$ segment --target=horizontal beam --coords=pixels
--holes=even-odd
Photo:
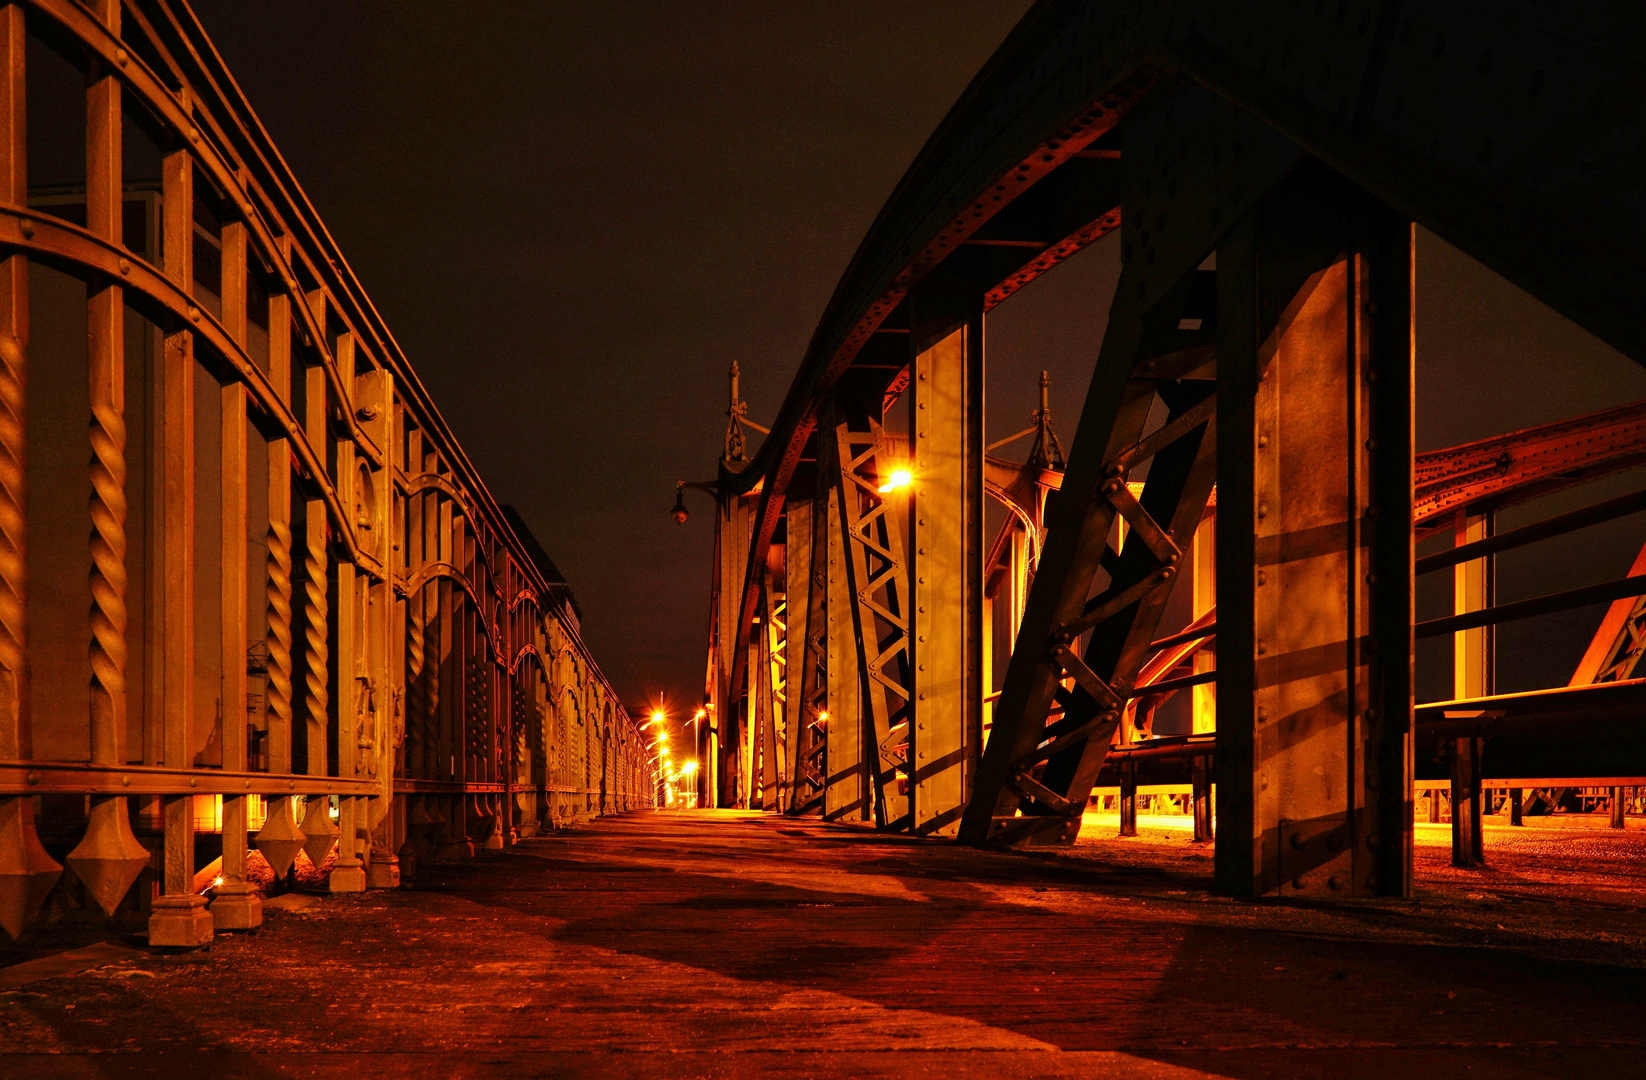
[[[30,795],[46,793],[74,793],[127,795],[150,794],[242,794],[281,795],[299,794],[384,795],[382,781],[375,780],[303,775],[177,769],[151,766],[106,766],[87,763],[10,761],[0,763],[0,795]]]
[[[1482,778],[1479,786],[1484,789],[1503,790],[1584,787],[1637,787],[1646,786],[1646,777],[1604,777],[1546,778]],[[1418,791],[1450,790],[1453,782],[1448,779],[1414,781],[1414,789]]]
[[[1447,550],[1417,559],[1415,565],[1415,574],[1420,575],[1522,546],[1646,510],[1646,488]]]
[[[1414,625],[1414,638],[1421,639],[1452,633],[1625,598],[1646,595],[1646,573],[1617,580],[1450,616],[1425,621]]]
[[[1199,639],[1208,639],[1216,636],[1217,626],[1215,621],[1202,626],[1189,629],[1182,632],[1152,641],[1149,646],[1150,651],[1158,651],[1179,644]]]
[[[1124,694],[1127,699],[1132,699],[1174,692],[1178,690],[1216,681],[1217,671],[1211,670],[1136,687]]]

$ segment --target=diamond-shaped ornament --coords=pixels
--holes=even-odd
[[[0,926],[13,939],[19,937],[61,875],[63,867],[53,860],[41,845],[33,823],[32,800],[26,797],[0,799]]]
[[[305,835],[297,826],[290,798],[278,797],[268,803],[268,814],[264,825],[254,838],[254,844],[268,862],[277,878],[284,876],[290,868],[298,851],[302,850],[306,841]]]
[[[330,819],[330,797],[321,796],[308,799],[306,813],[300,828],[306,838],[301,847],[317,870],[331,850],[340,835],[339,827]]]
[[[65,863],[85,884],[89,893],[106,915],[111,915],[149,861],[149,852],[138,843],[129,823],[127,798],[122,797],[94,799],[86,832],[78,846],[65,858]]]

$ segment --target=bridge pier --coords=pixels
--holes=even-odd
[[[927,348],[917,337],[907,397],[912,447],[912,480],[908,490],[911,697],[909,708],[906,762],[912,793],[913,833],[954,836],[969,795],[982,742],[983,662],[983,469],[984,341],[982,312],[979,307],[956,329],[943,328],[941,337]]]
[[[1218,247],[1219,424],[1218,603],[1218,886],[1235,895],[1404,895],[1410,890],[1412,541],[1411,537],[1412,345],[1410,335],[1411,229],[1338,179],[1301,168]]]

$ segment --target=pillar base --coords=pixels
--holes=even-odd
[[[401,866],[400,859],[393,855],[375,855],[366,870],[366,887],[372,889],[398,888],[401,880]]]
[[[262,899],[252,886],[243,883],[235,885],[226,884],[219,888],[216,898],[210,903],[209,910],[215,930],[246,930],[258,928],[262,923]]]
[[[364,865],[357,859],[337,858],[328,877],[328,890],[333,893],[352,893],[365,891],[366,885],[366,871]]]
[[[214,917],[208,909],[206,897],[195,895],[170,895],[157,898],[149,922],[148,942],[151,947],[172,947],[193,948],[209,945],[214,937]]]

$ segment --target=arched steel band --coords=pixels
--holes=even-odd
[[[992,480],[985,479],[984,485],[986,493],[997,500],[1011,515],[1021,523],[1030,539],[1033,547],[1035,564],[1039,562],[1041,543],[1041,538],[1028,509],[1019,504],[1007,489]]]
[[[293,260],[284,255],[279,237],[297,229],[297,245],[320,256],[311,270],[323,280],[329,272],[341,290],[321,286],[334,303],[346,301],[357,308],[364,325],[350,325],[359,342],[363,328],[381,359],[393,358],[396,382],[406,390],[405,405],[437,442],[439,452],[471,482],[477,493],[465,501],[474,517],[483,502],[494,517],[496,508],[372,305],[362,292],[303,193],[286,184],[284,163],[248,108],[245,120],[249,127],[239,146],[272,184],[257,193],[293,212],[292,222],[271,223],[242,177],[250,172],[225,159],[218,148],[238,145],[233,132],[220,129],[212,110],[218,106],[236,112],[232,80],[225,91],[217,74],[223,66],[214,53],[202,55],[196,44],[198,29],[174,23],[170,28],[205,77],[205,87],[216,99],[202,98],[199,120],[210,132],[203,138],[190,111],[143,60],[84,7],[72,0],[20,0],[76,38],[89,56],[190,145],[192,157],[220,190],[229,194],[248,229],[248,246],[276,272],[296,314],[293,318],[319,356],[337,404],[336,415],[373,466],[383,468],[386,458],[354,413],[352,388],[341,376],[323,330],[300,285]],[[350,530],[344,529],[351,557],[381,577],[385,573],[375,559],[361,552]],[[128,8],[128,15],[147,33],[167,59],[168,42],[149,29],[144,12]],[[213,342],[235,365],[245,368],[243,353],[223,345],[225,338]],[[330,513],[343,523],[333,490],[324,490]],[[173,63],[171,73],[187,87],[194,82]],[[270,413],[285,423],[284,411],[270,408]],[[305,469],[313,465],[312,458],[302,458]],[[326,473],[310,469],[319,480]]]
[[[528,587],[523,589],[508,603],[507,608],[511,614],[522,604],[528,601],[541,610],[538,594],[535,590]]]
[[[752,462],[735,474],[722,466],[719,487],[725,493],[744,494],[762,485],[744,578],[731,677],[733,686],[740,682],[759,593],[759,575],[786,500],[786,490],[814,430],[824,401],[877,329],[923,277],[1016,198],[1117,125],[1159,74],[1145,65],[1116,79],[1108,93],[1068,110],[1074,118],[1059,124],[997,172],[980,176],[961,204],[945,203],[946,211],[915,216],[902,230],[901,243],[876,243],[892,226],[915,178],[930,161],[945,132],[940,128],[882,210],[834,294],[779,415]],[[1119,226],[1119,211],[1111,211],[1057,247],[1067,255],[1066,244],[1084,235],[1088,243]],[[1028,282],[1028,265],[1011,277],[1014,291]],[[878,250],[883,265],[868,267],[869,253]],[[1057,264],[1057,259],[1044,262],[1039,273]]]
[[[539,669],[547,677],[548,673],[540,653],[535,644],[527,643],[520,648],[508,665],[508,673],[513,676],[522,662],[530,657],[536,660]]]
[[[405,494],[409,496],[419,494],[430,490],[434,490],[446,495],[463,506],[466,512],[470,509],[471,499],[448,478],[438,473],[430,472],[423,472],[406,477]]]
[[[141,59],[126,49],[123,42],[84,8],[70,0],[22,0],[54,20],[81,41],[102,64],[175,131],[189,139],[194,159],[204,166],[219,189],[236,194],[236,207],[243,217],[259,254],[279,272],[283,285],[300,316],[305,337],[319,355],[338,403],[338,417],[377,468],[383,465],[383,452],[363,429],[353,411],[353,390],[344,384],[322,328],[315,318],[292,267],[275,242],[275,234],[242,184],[234,168],[222,159],[210,139],[202,140],[192,118]]]
[[[330,478],[301,425],[262,372],[222,325],[153,265],[71,223],[31,209],[0,203],[0,247],[9,247],[46,260],[66,262],[94,272],[148,297],[207,342],[233,366],[240,380],[250,390],[256,403],[282,427],[297,459],[318,490],[353,562],[381,578],[387,575],[382,563],[359,546],[352,524],[341,503]],[[25,234],[24,222],[33,236]]]
[[[438,473],[425,471],[406,477],[404,490],[407,497],[432,490],[445,495],[458,504],[472,523],[470,527],[477,540],[483,539],[474,501],[448,478]],[[494,591],[501,597],[504,591],[498,584],[496,571],[493,565],[485,543],[477,543],[475,547],[476,554]],[[513,604],[508,609],[513,611]]]
[[[405,585],[403,596],[410,597],[415,595],[430,582],[438,578],[448,579],[457,583],[471,600],[477,618],[492,650],[494,662],[501,667],[507,668],[509,664],[505,644],[500,640],[496,629],[486,617],[482,598],[464,573],[454,565],[446,562],[426,563]]]

